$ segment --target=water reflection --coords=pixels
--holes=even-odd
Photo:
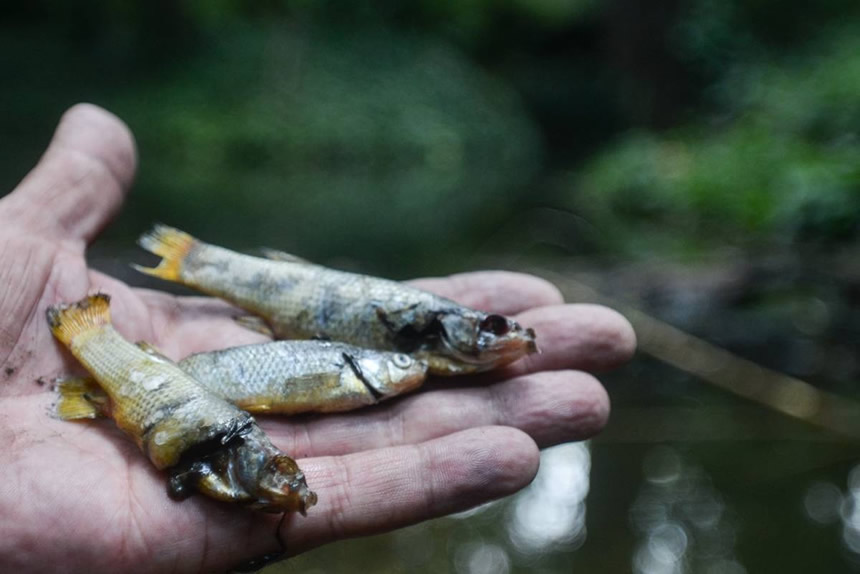
[[[841,522],[841,539],[843,547],[851,554],[856,561],[860,561],[860,465],[856,465],[850,472],[847,481],[847,488],[845,492],[833,483],[821,481],[814,482],[808,487],[803,500],[803,507],[808,518],[812,521],[823,526]]]
[[[633,559],[633,571],[638,574],[683,574],[689,572],[706,572],[710,574],[742,574],[746,572],[735,556],[736,525],[727,512],[722,498],[703,469],[686,462],[680,453],[669,447],[657,447],[648,453],[643,464],[645,480],[630,510],[631,527],[638,537]]]
[[[855,560],[860,560],[860,465],[856,465],[849,474],[847,492],[843,495],[840,489],[831,483],[819,482],[813,483],[808,489],[804,499],[804,506],[808,517],[812,520],[821,524],[829,524],[840,518],[842,523],[842,542],[844,547],[854,555]]]
[[[463,574],[507,574],[510,570],[510,559],[506,551],[498,545],[478,542],[472,542],[460,546],[455,553],[454,559],[456,571]]]
[[[804,497],[804,508],[808,517],[815,522],[824,525],[832,524],[840,519],[840,513],[843,503],[843,498],[842,493],[838,487],[831,483],[818,481],[812,484],[808,489]]]
[[[570,443],[542,451],[540,471],[531,485],[516,497],[511,508],[507,528],[509,539],[518,551],[525,554],[535,554],[562,547],[570,551],[581,546],[586,536],[585,521],[586,509],[585,500],[589,490],[589,478],[591,463],[590,449],[587,443]]]
[[[537,572],[542,558],[556,551],[570,551],[579,548],[585,540],[585,500],[589,490],[591,455],[588,443],[574,443],[561,445],[542,451],[540,469],[533,482],[513,498],[488,503],[453,516],[459,523],[451,532],[448,549],[449,555],[453,556],[454,570],[461,574],[507,573],[518,567]],[[485,537],[492,525],[499,528],[489,537]],[[489,528],[475,528],[476,520]]]

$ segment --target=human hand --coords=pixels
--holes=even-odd
[[[378,533],[458,511],[516,492],[532,480],[539,461],[538,448],[589,437],[604,426],[610,409],[605,391],[593,377],[575,369],[600,370],[628,360],[636,344],[630,325],[616,313],[593,305],[563,305],[557,289],[536,277],[506,272],[479,272],[413,282],[419,286],[477,308],[514,316],[522,325],[535,328],[542,351],[492,373],[428,382],[424,391],[365,410],[345,414],[260,420],[275,444],[297,459],[320,502],[304,517],[289,514],[285,520],[196,496],[179,503],[166,496],[166,479],[111,422],[66,423],[49,416],[54,395],[41,381],[81,369],[52,336],[44,317],[48,305],[76,301],[97,290],[111,294],[114,325],[128,340],[148,340],[175,359],[200,351],[261,341],[264,337],[235,325],[233,307],[205,297],[180,297],[131,287],[87,267],[84,249],[121,206],[136,168],[132,135],[119,120],[94,106],[80,105],[65,114],[44,157],[12,194],[0,199],[0,459],[0,571],[219,571],[280,549],[281,540],[290,556],[339,539]]]

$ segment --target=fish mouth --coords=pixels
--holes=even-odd
[[[525,332],[528,338],[527,345],[527,354],[540,353],[540,350],[536,342],[536,336],[535,332],[533,328],[526,328]]]
[[[463,363],[484,368],[490,368],[511,362],[527,354],[539,352],[536,342],[535,331],[531,328],[524,329],[515,323],[515,327],[506,335],[498,337],[491,341],[485,342],[479,338],[473,346],[467,350],[462,349],[449,339],[447,334],[443,331],[441,339],[444,348],[449,356]]]
[[[408,391],[416,388],[422,385],[427,378],[428,366],[425,362],[419,359],[420,366],[413,369],[407,374],[402,377],[395,385],[398,393]]]
[[[262,467],[253,483],[247,486],[258,496],[258,509],[271,512],[285,512],[296,511],[305,516],[308,509],[317,504],[317,495],[307,487],[304,474],[292,458],[284,454],[275,454]]]
[[[297,511],[303,516],[307,516],[307,510],[315,505],[318,500],[316,493],[310,490],[308,486],[303,482],[299,485],[290,485],[288,492],[284,493],[290,502],[284,506],[293,511]],[[277,512],[282,510],[275,510]]]

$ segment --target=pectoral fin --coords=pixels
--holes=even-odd
[[[163,361],[170,364],[175,364],[175,362],[168,357],[163,354],[159,349],[150,343],[143,341],[138,341],[134,344],[149,355],[155,358]]]
[[[109,400],[108,396],[97,384],[94,379],[78,377],[58,381],[56,388],[60,396],[56,409],[56,413],[59,418],[66,420],[95,419],[107,415]]]
[[[410,326],[417,331],[421,330],[419,323],[423,323],[422,319],[415,311],[417,304],[411,305],[401,309],[387,309],[382,302],[375,301],[370,304],[374,309],[379,320],[391,331],[395,333],[399,333],[405,328]]]
[[[265,320],[257,316],[246,315],[248,316],[240,316],[233,318],[238,324],[247,329],[258,332],[269,337],[274,338],[274,332]]]
[[[391,331],[399,336],[423,335],[434,329],[438,323],[437,319],[438,313],[421,311],[419,303],[398,309],[386,309],[382,303],[374,302],[370,304],[374,307],[378,319]]]

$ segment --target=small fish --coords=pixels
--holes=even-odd
[[[363,347],[411,354],[427,363],[432,374],[449,375],[486,371],[508,363],[537,350],[534,332],[501,315],[485,313],[465,307],[445,298],[393,281],[329,269],[281,252],[267,251],[267,259],[241,254],[202,242],[179,230],[157,224],[154,229],[140,238],[139,243],[143,248],[164,258],[156,268],[134,267],[143,273],[183,284],[222,298],[262,318],[245,322],[280,339],[331,339]]]
[[[299,511],[303,514],[316,503],[316,495],[308,489],[303,475],[291,458],[277,450],[257,426],[251,415],[203,388],[177,366],[145,352],[122,337],[111,325],[108,295],[96,294],[74,304],[52,306],[47,311],[48,322],[53,333],[90,372],[107,395],[103,405],[120,429],[134,439],[157,469],[169,469],[168,493],[175,498],[184,498],[196,490],[213,498],[238,502],[269,512]],[[74,401],[67,401],[66,407],[73,415],[76,409]]]
[[[276,341],[192,355],[179,362],[180,367],[216,393],[249,412],[288,414],[307,412],[338,412],[374,404],[384,399],[413,390],[425,382],[427,371],[427,364],[401,353],[391,353],[359,348],[345,344],[322,341]]]
[[[374,404],[380,401],[416,389],[426,380],[427,364],[404,354],[370,350],[339,343],[320,341],[275,341],[191,355],[178,362],[178,366],[208,390],[252,413],[293,414],[305,412],[340,412]],[[94,381],[74,378],[58,382],[61,397],[58,407],[67,413],[66,418],[93,418],[103,413],[108,398]],[[142,349],[161,360],[170,361],[147,343],[137,343]],[[68,402],[78,410],[72,413]]]

